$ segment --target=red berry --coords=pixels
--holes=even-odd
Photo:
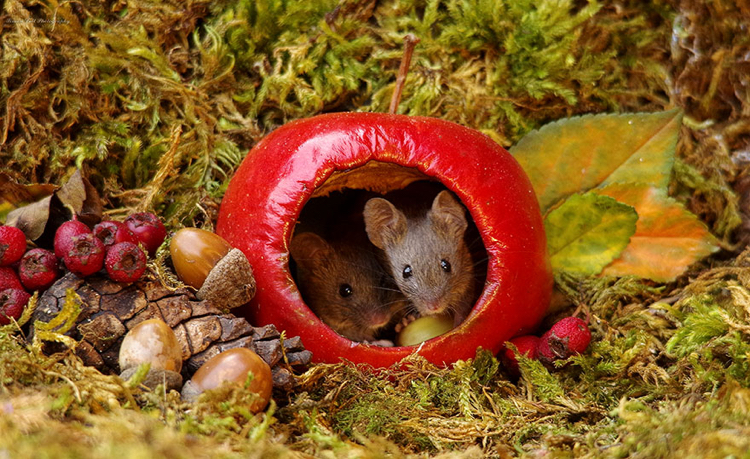
[[[0,266],[8,266],[19,260],[23,255],[26,249],[26,238],[24,233],[18,228],[11,226],[2,225],[0,228]]]
[[[512,339],[508,341],[515,346],[520,354],[532,359],[537,359],[537,350],[540,339],[539,337],[531,335],[524,335]],[[519,374],[518,362],[516,356],[516,351],[507,346],[506,346],[501,356],[504,364],[508,371],[515,375]]]
[[[105,249],[103,243],[90,232],[71,237],[72,245],[69,251],[64,255],[63,260],[67,269],[80,277],[84,277],[92,274],[100,270],[103,266],[105,254]]]
[[[566,359],[570,357],[584,352],[587,348],[591,339],[591,333],[586,322],[580,318],[572,317],[566,317],[553,325],[549,331],[548,343],[551,351],[557,358]]]
[[[55,234],[54,243],[54,253],[59,259],[63,259],[66,253],[70,251],[72,244],[72,238],[81,234],[91,233],[91,229],[83,223],[77,220],[71,220],[65,222],[59,226]]]
[[[24,289],[18,276],[15,271],[10,267],[0,267],[0,291],[10,288],[17,289]]]
[[[549,367],[553,367],[553,362],[559,358],[555,355],[550,347],[549,342],[549,338],[551,333],[552,332],[548,331],[542,335],[538,343],[537,352],[537,358],[544,364]]]
[[[116,243],[125,242],[131,242],[136,244],[140,241],[133,232],[126,226],[123,223],[115,221],[103,221],[94,226],[93,232],[96,237],[99,238],[107,249]]]
[[[105,267],[110,278],[117,282],[132,282],[140,278],[146,269],[147,257],[141,248],[136,244],[129,242],[121,242],[111,246],[106,255],[105,263]]]
[[[150,212],[142,212],[132,214],[125,219],[124,224],[132,231],[145,246],[150,256],[154,256],[158,247],[162,244],[166,237],[166,229],[163,224],[157,216]]]
[[[17,320],[22,314],[25,307],[30,299],[30,295],[23,289],[15,289],[11,288],[0,291],[0,325],[7,325],[11,323],[11,318]]]
[[[26,289],[31,290],[44,290],[51,286],[60,276],[59,263],[58,259],[51,251],[40,248],[28,250],[21,259],[19,267],[19,275],[21,282]]]

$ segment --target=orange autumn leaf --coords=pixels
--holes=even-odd
[[[665,190],[644,184],[611,184],[595,191],[635,208],[638,215],[635,234],[631,237],[630,242],[619,258],[603,269],[602,274],[616,276],[633,275],[661,282],[670,282],[686,271],[690,265],[718,250],[718,242],[701,221],[681,204],[667,195]]]

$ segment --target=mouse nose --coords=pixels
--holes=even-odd
[[[426,313],[423,315],[430,315],[442,313],[445,308],[443,302],[435,300],[433,301],[427,301],[423,303],[423,311]]]

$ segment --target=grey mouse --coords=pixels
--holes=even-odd
[[[290,244],[290,252],[297,265],[297,284],[307,305],[322,321],[339,334],[351,340],[392,347],[392,342],[379,336],[389,325],[399,320],[399,314],[407,307],[403,297],[380,265],[374,253],[374,249],[363,236],[361,243],[344,240],[327,241],[313,232],[303,232],[294,236]]]
[[[425,316],[449,313],[453,316],[455,325],[460,324],[468,315],[472,307],[476,290],[474,266],[470,252],[464,240],[464,236],[468,225],[464,208],[449,191],[443,190],[436,195],[430,206],[401,205],[399,209],[389,200],[382,198],[373,198],[367,201],[363,212],[367,234],[371,242],[383,252],[383,262],[401,291],[411,303],[420,316]]]

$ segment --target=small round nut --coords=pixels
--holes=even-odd
[[[270,401],[273,385],[273,379],[270,367],[263,359],[250,349],[244,348],[235,348],[223,352],[211,358],[199,368],[183,388],[181,396],[188,401],[193,401],[204,391],[218,388],[224,384],[232,384],[242,387],[248,379],[249,373],[253,375],[247,390],[258,395],[248,408],[251,412],[256,413],[262,411]]]
[[[197,228],[183,228],[176,232],[170,243],[170,253],[176,273],[182,281],[198,290],[197,298],[210,301],[220,308],[227,310],[249,303],[255,293],[255,282],[249,262],[244,254],[240,250],[232,248],[223,238],[211,232]]]
[[[179,373],[182,368],[182,351],[178,341],[172,329],[163,321],[159,319],[150,319],[140,323],[131,329],[125,336],[122,342],[119,353],[119,363],[121,371],[138,366],[143,363],[151,363],[151,370],[169,370]]]
[[[182,228],[175,233],[170,242],[170,255],[177,275],[184,283],[199,290],[212,269],[233,248],[223,238],[212,232],[198,228]]]

